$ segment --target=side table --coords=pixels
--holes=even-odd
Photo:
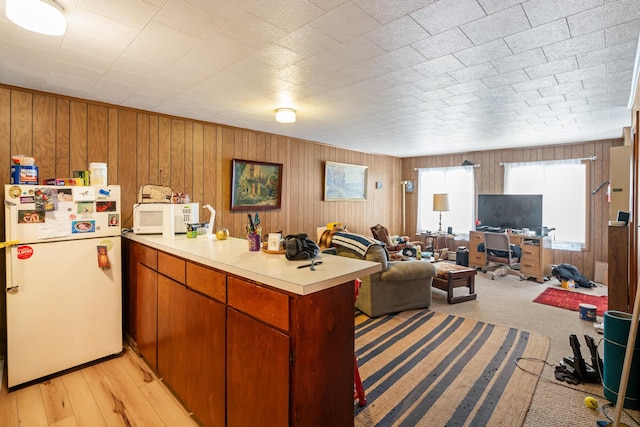
[[[476,299],[477,295],[475,292],[475,277],[477,273],[476,269],[449,263],[436,263],[436,275],[433,279],[432,286],[447,292],[447,303],[453,304]],[[453,296],[453,290],[459,287],[468,287],[468,295]]]

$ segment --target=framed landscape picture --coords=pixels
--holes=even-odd
[[[348,164],[326,161],[325,166],[325,172],[324,201],[366,201],[367,195],[367,173],[368,167],[366,166]]]
[[[281,205],[282,174],[283,166],[282,164],[233,159],[232,161],[231,198],[231,210],[262,210],[279,209]]]

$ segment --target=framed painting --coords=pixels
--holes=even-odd
[[[262,210],[279,209],[281,205],[282,176],[283,166],[282,164],[234,159],[232,159],[231,200],[231,210]]]
[[[324,201],[367,201],[367,176],[368,166],[348,164],[326,161],[325,166],[325,172]]]

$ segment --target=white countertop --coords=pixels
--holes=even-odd
[[[124,237],[174,255],[232,274],[271,286],[282,290],[301,295],[305,295],[333,287],[360,277],[364,277],[381,270],[381,264],[334,255],[321,254],[313,260],[323,262],[312,271],[309,267],[296,268],[301,265],[310,264],[311,260],[295,261],[287,260],[284,254],[269,254],[262,251],[252,252],[248,250],[247,240],[231,237],[226,240],[208,239],[204,237],[187,239],[185,235],[177,235],[173,238],[165,238],[161,235],[138,235],[128,232]]]

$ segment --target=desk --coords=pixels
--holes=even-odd
[[[551,238],[549,237],[526,236],[521,234],[509,234],[510,242],[521,247],[522,251],[522,255],[520,261],[520,272],[526,276],[535,278],[539,283],[543,283],[545,279],[551,274],[552,259]],[[478,252],[478,245],[484,242],[484,232],[478,231],[470,231],[469,244],[469,267],[483,268],[486,264],[486,259],[485,252]]]

